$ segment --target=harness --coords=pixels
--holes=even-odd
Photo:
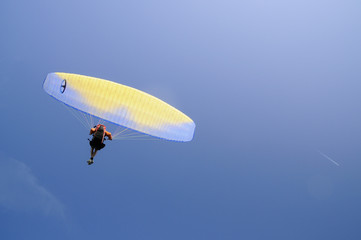
[[[93,133],[94,138],[101,139],[101,143],[103,143],[104,140],[106,127],[104,125],[100,124],[99,123],[96,127],[94,134]]]

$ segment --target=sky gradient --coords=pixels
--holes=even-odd
[[[0,82],[1,86],[0,103],[2,129],[0,151],[0,239],[196,239],[288,239],[361,239],[361,207],[361,160],[361,94],[361,2],[354,0],[293,0],[202,1],[198,0],[168,1],[163,0],[141,1],[105,1],[94,2],[74,0],[52,1],[6,1],[0,1]],[[192,118],[196,124],[194,140],[188,143],[160,141],[112,141],[98,153],[92,166],[85,164],[89,158],[88,129],[84,128],[64,106],[46,94],[41,87],[48,72],[64,72],[81,74],[107,79],[145,91],[171,104]]]

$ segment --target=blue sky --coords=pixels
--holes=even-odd
[[[187,0],[179,1],[47,1],[4,1],[0,2],[0,85],[1,134],[0,157],[0,239],[250,239],[361,239],[360,179],[361,133],[360,91],[361,87],[361,2],[354,0],[336,1],[332,0],[216,1]],[[75,73],[108,79],[146,91],[166,101],[190,116],[197,125],[194,140],[188,144],[162,141],[113,141],[96,156],[96,163],[90,167],[85,164],[89,157],[88,132],[61,104],[47,95],[41,87],[47,73],[57,71]]]

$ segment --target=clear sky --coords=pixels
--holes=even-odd
[[[357,0],[190,0],[175,1],[157,0],[138,1],[20,0],[16,1],[2,0],[0,4],[0,105],[1,117],[0,172],[0,239],[173,239],[223,239],[286,239],[361,239],[361,147],[361,2]],[[89,158],[88,131],[63,106],[45,93],[41,87],[48,72],[68,72],[108,79],[140,89],[161,98],[190,116],[197,123],[193,142],[181,143],[162,141],[113,141],[100,151],[91,167],[85,163]]]

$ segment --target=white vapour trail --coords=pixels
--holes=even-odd
[[[340,164],[338,163],[330,157],[319,150],[318,151],[320,155],[321,155],[333,163],[338,166],[340,166]]]

